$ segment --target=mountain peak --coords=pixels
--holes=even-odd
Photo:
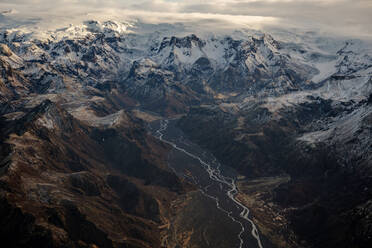
[[[164,37],[162,42],[159,48],[159,52],[160,51],[166,47],[170,47],[185,48],[191,49],[192,47],[196,47],[203,48],[201,47],[205,46],[205,41],[202,40],[194,34],[193,34],[186,36],[182,37],[178,37],[174,36],[170,37]]]
[[[107,35],[119,34],[128,33],[128,29],[131,25],[128,23],[122,23],[114,21],[107,21],[102,23],[99,21],[94,20],[84,21],[84,29],[85,27],[87,31],[94,33],[103,33]]]

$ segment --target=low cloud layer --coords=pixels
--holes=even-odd
[[[58,27],[71,23],[79,22],[85,19],[116,19],[121,20],[136,19],[146,22],[156,23],[165,22],[180,22],[198,26],[206,26],[210,28],[239,28],[243,27],[268,30],[272,28],[293,29],[298,29],[306,31],[316,31],[331,34],[352,37],[372,37],[372,0],[366,0],[198,0],[108,0],[104,1],[90,0],[1,0],[0,5],[0,25],[6,26],[30,24],[40,28],[54,25]]]

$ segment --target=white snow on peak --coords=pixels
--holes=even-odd
[[[108,21],[103,22],[92,20],[87,21],[79,25],[74,25],[70,24],[68,27],[51,30],[43,30],[43,29],[23,27],[17,28],[6,29],[1,32],[4,39],[11,41],[22,41],[24,42],[36,40],[45,41],[51,40],[56,41],[68,39],[82,38],[90,34],[95,33],[101,33],[108,37],[114,37],[134,32],[129,29],[134,27],[133,23],[126,22]],[[6,37],[5,39],[4,34]],[[0,38],[1,41],[1,35]]]
[[[92,20],[56,30],[42,31],[44,30],[19,28],[0,31],[0,42],[12,45],[16,50],[15,55],[5,59],[17,67],[22,67],[22,61],[48,60],[53,67],[68,68],[72,71],[77,71],[76,66],[85,66],[105,76],[102,80],[108,79],[110,75],[114,76],[119,72],[125,76],[136,60],[141,66],[137,69],[137,73],[147,73],[158,68],[165,70],[175,66],[176,70],[190,69],[199,58],[207,58],[214,69],[224,69],[232,63],[244,58],[245,67],[252,73],[257,68],[269,71],[274,75],[280,68],[280,64],[284,59],[290,63],[307,65],[318,70],[307,70],[302,73],[309,73],[309,80],[322,86],[318,90],[308,91],[312,95],[343,100],[365,97],[365,91],[370,92],[372,69],[372,44],[364,41],[354,40],[343,41],[337,38],[325,37],[320,36],[315,33],[305,33],[275,32],[269,35],[263,32],[248,29],[234,30],[221,34],[203,33],[187,28],[181,24],[147,24],[139,22],[96,21]],[[24,70],[30,75],[36,73],[37,68],[29,66]],[[306,97],[295,97],[297,101],[293,101],[292,96],[288,96],[289,101],[281,99],[287,103],[297,102],[300,98],[306,100]],[[101,42],[96,37],[113,38]],[[85,77],[85,72],[80,70],[80,76]],[[278,99],[274,99],[267,104],[274,103]],[[342,79],[341,74],[348,77]]]
[[[102,23],[98,21],[91,20],[84,22],[84,23],[83,27],[88,31],[95,33],[114,34],[112,33],[121,34],[127,33],[129,32],[128,27],[132,27],[132,24],[128,23],[121,23],[114,21],[107,21]]]

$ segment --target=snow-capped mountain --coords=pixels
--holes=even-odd
[[[217,101],[226,101],[231,111],[245,111],[256,103],[274,114],[300,104],[312,103],[315,99],[331,100],[335,109],[341,104],[350,103],[356,112],[361,108],[368,112],[360,103],[369,98],[372,91],[372,46],[367,41],[355,40],[342,41],[332,38],[318,37],[314,34],[294,35],[287,33],[275,39],[271,35],[247,30],[225,34],[188,34],[181,28],[176,25],[148,25],[139,23],[86,21],[82,25],[51,31],[41,31],[37,33],[28,33],[23,30],[3,30],[0,34],[0,58],[2,69],[1,94],[3,105],[1,110],[4,114],[29,106],[34,106],[47,98],[53,101],[62,101],[68,110],[76,115],[105,103],[109,99],[118,106],[137,107],[167,115],[186,112],[190,106]],[[328,134],[320,135],[319,128],[299,139],[310,141],[310,137],[316,137],[320,141],[325,140]],[[342,127],[344,117],[329,119],[325,123],[332,122],[331,128]],[[321,130],[330,132],[329,124],[324,124]]]
[[[326,50],[332,40],[306,42],[306,40],[296,43],[279,41],[267,34],[248,34],[230,35],[192,34],[181,36],[163,36],[177,31],[175,27],[159,27],[152,32],[138,24],[111,22],[88,21],[79,26],[72,26],[52,32],[28,33],[21,30],[6,30],[1,32],[0,39],[2,43],[2,60],[21,72],[29,80],[37,84],[38,93],[48,93],[65,92],[67,88],[79,89],[84,86],[91,86],[97,88],[119,88],[135,99],[148,98],[165,100],[167,94],[160,93],[158,89],[175,94],[177,89],[187,93],[184,101],[191,102],[203,96],[215,96],[221,93],[277,98],[287,93],[317,89],[318,94],[331,97],[341,97],[348,93],[345,99],[352,97],[365,97],[370,87],[369,79],[371,72],[371,49],[360,41],[333,42],[339,49]]]

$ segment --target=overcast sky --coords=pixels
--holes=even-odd
[[[372,0],[202,0],[198,1],[192,0],[78,0],[0,0],[0,25],[32,23],[36,26],[54,25],[59,26],[79,22],[85,19],[136,19],[146,22],[156,23],[161,22],[181,22],[212,26],[217,29],[223,27],[244,27],[262,29],[275,27],[284,28],[298,28],[304,30],[311,30],[348,36],[367,36],[372,37]]]

